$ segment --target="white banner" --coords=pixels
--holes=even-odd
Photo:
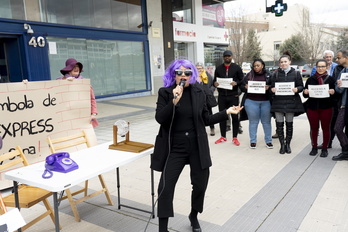
[[[266,88],[265,90],[266,82],[264,81],[248,81],[248,87],[247,91],[248,93],[265,94]]]
[[[47,156],[51,154],[47,141],[48,136],[55,138],[70,135],[88,129],[89,136],[96,141],[94,131],[90,123],[91,104],[90,97],[90,79],[77,79],[73,81],[59,80],[30,82],[26,84],[22,83],[6,83],[0,84],[0,135],[3,140],[3,146],[0,151],[0,155],[11,151],[17,146],[21,147],[29,162],[33,163],[44,160]],[[1,172],[0,181],[0,188],[1,190],[4,178]]]
[[[309,95],[309,97],[316,98],[326,98],[330,97],[329,92],[329,86],[328,84],[325,84],[321,85],[308,85]]]
[[[294,82],[276,82],[275,85],[276,90],[275,95],[292,95],[296,94],[291,90],[294,88]]]
[[[342,73],[340,77],[340,79],[342,82],[342,86],[340,87],[347,88],[348,88],[348,73]]]
[[[232,87],[231,82],[234,80],[231,78],[223,78],[217,77],[217,82],[220,84],[216,87],[219,88],[221,88],[225,89],[232,90],[233,86]]]

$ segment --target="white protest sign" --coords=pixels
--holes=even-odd
[[[294,87],[294,82],[276,82],[275,85],[276,90],[275,95],[294,95],[294,92],[292,90]]]
[[[77,79],[73,81],[62,80],[30,82],[26,84],[22,83],[6,83],[0,84],[0,134],[3,140],[3,146],[0,151],[0,155],[13,150],[17,146],[21,147],[29,162],[33,163],[44,160],[51,153],[47,143],[47,137],[57,138],[80,132],[80,131],[88,129],[88,134],[95,136],[93,129],[90,123],[91,104],[90,95],[90,79]],[[3,188],[3,173],[1,173],[0,180],[0,189]]]
[[[264,81],[248,81],[248,87],[247,91],[248,93],[265,94],[266,88],[265,90],[266,82]]]
[[[328,84],[325,84],[321,85],[308,85],[309,95],[309,97],[316,98],[326,98],[330,97],[329,92],[329,86]]]
[[[231,78],[221,78],[217,77],[217,82],[220,84],[216,87],[219,88],[220,88],[232,90],[233,86],[232,87],[231,82],[234,80]]]
[[[342,83],[341,87],[346,88],[348,88],[348,73],[342,73],[340,77],[340,79],[342,82]]]

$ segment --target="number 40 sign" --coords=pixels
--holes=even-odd
[[[28,45],[35,47],[39,46],[40,47],[45,47],[46,42],[44,37],[42,36],[38,36],[37,38],[34,36],[32,36],[28,43]]]

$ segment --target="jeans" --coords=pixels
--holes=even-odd
[[[248,99],[246,99],[245,102],[244,106],[248,116],[249,124],[249,131],[250,143],[256,143],[257,141],[257,133],[258,125],[260,120],[263,127],[264,133],[264,137],[265,143],[272,143],[271,130],[271,106],[269,101],[268,100],[264,101],[256,101]]]

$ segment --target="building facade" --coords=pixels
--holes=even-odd
[[[0,11],[0,73],[2,82],[17,82],[27,78],[29,81],[54,80],[62,75],[59,70],[65,67],[65,60],[73,57],[83,64],[83,76],[90,79],[97,97],[102,97],[141,93],[151,93],[152,88],[150,55],[148,33],[149,26],[148,22],[146,0],[63,0],[59,1],[49,0],[1,0]]]
[[[229,42],[227,29],[225,29],[225,16],[224,1],[217,1],[197,0],[193,1],[189,0],[184,0],[180,1],[175,1],[173,8],[173,26],[174,48],[174,54],[175,58],[185,57],[194,62],[203,62],[207,67],[209,72],[213,73],[215,66],[222,63],[222,54],[228,47]]]

